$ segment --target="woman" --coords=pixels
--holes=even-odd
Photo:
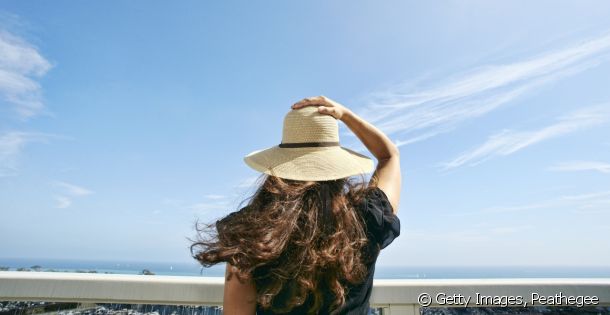
[[[368,314],[375,263],[380,250],[389,245],[400,233],[400,222],[397,215],[401,185],[399,151],[386,135],[342,105],[324,96],[303,99],[295,104],[285,118],[281,145],[253,152],[244,158],[247,165],[263,173],[264,181],[245,207],[206,227],[211,230],[209,238],[200,237],[191,247],[191,254],[196,246],[202,247],[193,257],[206,267],[222,262],[227,262],[223,306],[224,314]],[[379,161],[369,184],[365,183],[363,174],[373,172],[374,164],[370,158],[339,145],[338,120],[346,124]],[[352,177],[359,174],[361,181],[355,182]]]

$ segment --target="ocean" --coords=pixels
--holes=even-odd
[[[610,266],[589,267],[577,266],[386,266],[376,265],[375,279],[457,279],[462,278],[466,279],[474,278],[610,278]],[[209,268],[204,268],[195,261],[191,263],[179,262],[163,262],[141,261],[53,259],[43,258],[38,259],[26,258],[0,258],[0,267],[8,267],[10,271],[20,268],[26,268],[30,269],[38,264],[40,271],[53,271],[82,272],[95,271],[99,273],[138,274],[142,273],[145,269],[156,275],[181,276],[197,276],[220,277],[224,276],[224,264],[215,265]]]

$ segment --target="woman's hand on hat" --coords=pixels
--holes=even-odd
[[[341,119],[345,113],[349,111],[346,107],[324,96],[317,96],[305,98],[296,103],[291,106],[292,109],[298,109],[307,106],[318,106],[318,112],[323,114],[327,114],[332,116],[337,119]]]

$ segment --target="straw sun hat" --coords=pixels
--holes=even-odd
[[[284,117],[282,140],[280,144],[269,148],[252,152],[244,157],[245,163],[255,170],[271,175],[287,179],[317,181],[332,180],[371,172],[374,167],[373,160],[366,156],[341,146],[339,142],[338,124],[337,119],[330,115],[319,113],[317,106],[306,106],[299,109],[293,109]]]

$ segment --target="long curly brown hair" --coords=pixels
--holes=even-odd
[[[221,262],[227,262],[238,268],[235,272],[239,280],[252,279],[256,287],[258,304],[277,313],[285,313],[304,303],[312,292],[313,304],[307,314],[317,314],[324,302],[323,290],[332,293],[335,297],[328,309],[337,311],[345,302],[348,284],[357,284],[363,282],[369,274],[366,265],[373,256],[363,248],[369,245],[364,220],[358,207],[366,193],[376,185],[377,178],[375,173],[367,185],[362,175],[359,182],[352,177],[326,181],[297,181],[264,174],[262,182],[253,195],[239,204],[240,209],[211,224],[205,224],[201,227],[196,222],[197,239],[190,247],[192,256],[206,268]],[[200,247],[200,251],[194,252],[195,247]],[[248,204],[242,208],[243,203],[249,200]]]

